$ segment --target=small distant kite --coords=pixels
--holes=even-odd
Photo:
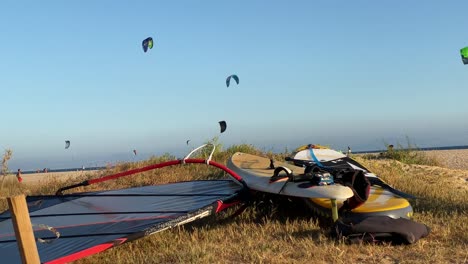
[[[188,145],[190,141],[191,140],[187,140],[186,143]]]
[[[219,121],[220,129],[220,133],[222,133],[226,130],[227,126],[227,123],[224,121]]]
[[[65,142],[65,149],[68,149],[70,146],[70,142],[71,141],[67,140]]]
[[[149,37],[144,40],[143,39],[142,46],[142,47],[145,53],[149,50],[147,49],[152,49],[153,45],[153,39],[150,37]]]
[[[239,84],[239,77],[236,75],[231,75],[227,77],[226,82],[227,87],[229,87],[231,78],[232,78],[237,82],[235,83]]]
[[[133,152],[136,157],[137,153],[137,152],[134,148]]]
[[[463,64],[466,64],[464,65],[468,64],[468,47],[465,47],[461,49],[460,52],[462,59]]]

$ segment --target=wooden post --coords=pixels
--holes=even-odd
[[[12,217],[12,221],[14,228],[19,250],[21,255],[22,263],[29,264],[39,264],[40,260],[35,239],[34,234],[31,223],[28,209],[25,197],[24,195],[21,195],[13,197],[7,198],[8,203]]]

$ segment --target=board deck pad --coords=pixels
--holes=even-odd
[[[278,181],[270,183],[270,179],[273,174],[274,170],[269,168],[270,166],[270,159],[268,158],[245,153],[237,152],[228,160],[227,167],[235,172],[244,179],[249,188],[258,191],[297,197],[312,198],[341,199],[344,200],[354,195],[351,189],[345,186],[338,184],[321,186],[309,185],[299,182],[286,182],[286,179],[282,181]],[[286,167],[292,170],[293,174],[298,175],[304,173],[304,169],[285,162],[274,161],[274,165],[277,167],[281,166]]]

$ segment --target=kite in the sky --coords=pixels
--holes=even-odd
[[[224,121],[219,121],[220,127],[220,132],[222,133],[226,130],[227,126],[227,123]]]
[[[460,50],[460,51],[462,59],[463,64],[466,64],[464,65],[468,64],[468,47],[465,47]]]
[[[142,45],[142,49],[143,47],[144,52],[147,52],[148,49],[152,49],[153,45],[153,39],[150,37],[149,37],[144,40],[143,39]]]
[[[186,143],[188,145],[190,141],[191,140],[187,140]]]
[[[71,141],[67,140],[65,142],[65,149],[68,149],[70,146],[70,142]]]
[[[133,152],[136,157],[137,153],[137,152],[134,148]]]
[[[239,77],[236,75],[231,75],[227,77],[226,82],[227,87],[229,87],[231,78],[232,78],[237,82],[235,83],[239,84]]]

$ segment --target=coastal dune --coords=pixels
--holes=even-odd
[[[21,176],[23,179],[22,183],[27,184],[37,184],[41,182],[42,181],[46,181],[50,179],[65,181],[86,175],[94,174],[98,171],[68,171],[66,172],[54,172],[40,173],[24,174]]]
[[[446,168],[453,169],[468,170],[468,149],[464,149],[460,150],[438,150],[424,151],[429,157],[433,157],[435,158],[440,162],[441,166]]]

